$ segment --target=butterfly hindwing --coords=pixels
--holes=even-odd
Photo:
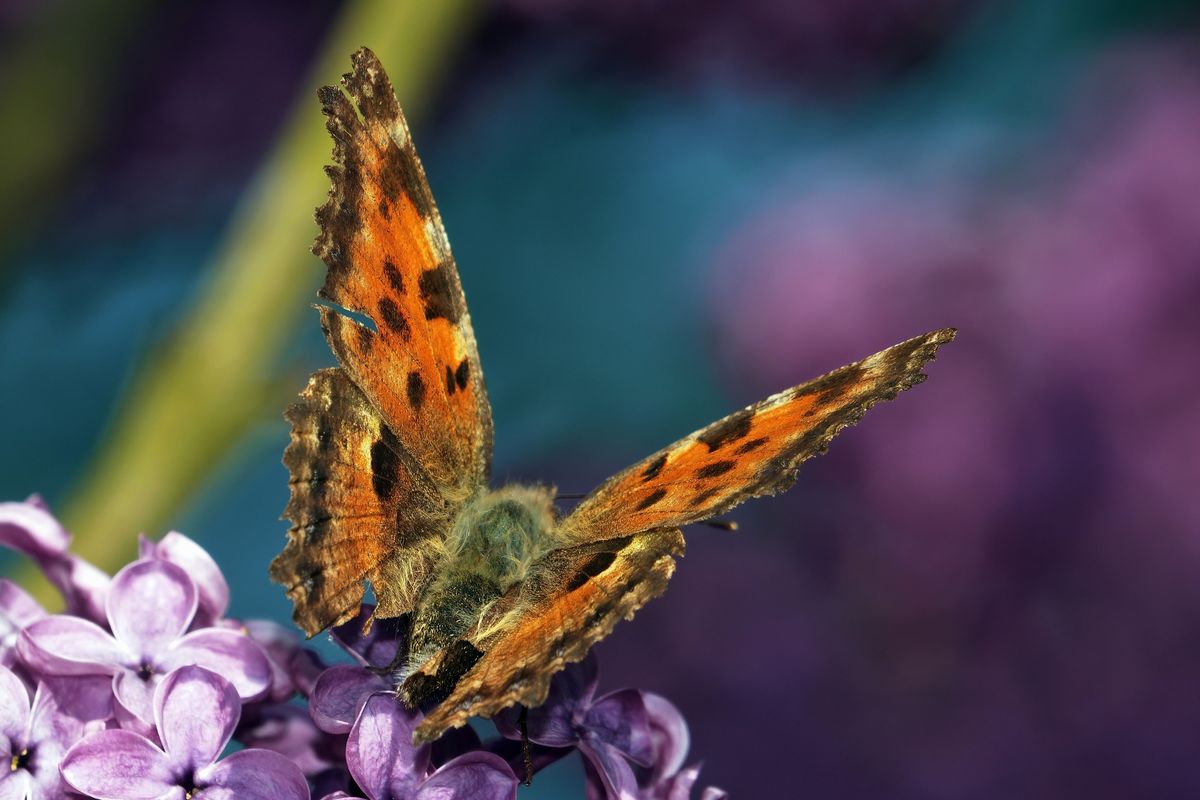
[[[316,211],[320,232],[312,250],[328,264],[328,274],[320,295],[338,306],[370,317],[373,327],[329,307],[321,308],[322,327],[339,361],[412,458],[411,468],[425,473],[453,505],[487,482],[492,443],[492,422],[475,341],[455,263],[438,212],[390,81],[373,53],[363,47],[353,55],[353,71],[343,77],[341,87],[324,87],[319,94],[334,143],[334,166],[327,168],[333,183],[328,201]]]
[[[781,492],[793,484],[796,470],[803,461],[823,451],[837,432],[857,422],[868,408],[924,380],[922,365],[933,357],[937,347],[953,339],[954,329],[944,329],[911,339],[821,377],[778,394],[722,419],[619,473],[587,496],[563,523],[563,529],[573,541],[587,541],[700,521],[724,512],[748,498]]]
[[[593,644],[608,635],[619,620],[628,619],[647,602],[664,591],[675,566],[675,557],[684,555],[684,540],[678,529],[664,529],[552,551],[532,566],[525,580],[490,607],[475,627],[402,685],[400,695],[419,702],[426,682],[449,694],[427,715],[415,733],[414,741],[433,741],[449,728],[461,726],[472,716],[490,716],[516,703],[534,707],[545,700],[551,677],[568,664],[583,659]]]
[[[442,553],[441,531],[447,527],[446,511],[435,489],[416,480],[400,458],[400,445],[362,393],[341,369],[324,369],[313,374],[298,401],[285,413],[292,425],[291,440],[283,457],[290,474],[291,499],[283,515],[292,522],[287,545],[271,564],[270,577],[284,585],[295,606],[294,621],[311,636],[356,614],[363,595],[363,581],[369,579],[376,590],[379,616],[392,617],[411,609],[422,580]]]

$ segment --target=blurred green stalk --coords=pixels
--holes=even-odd
[[[354,0],[345,7],[276,146],[264,164],[210,265],[206,284],[178,328],[140,369],[102,446],[62,515],[65,524],[75,535],[73,551],[109,572],[130,559],[138,532],[158,533],[236,444],[254,421],[282,410],[288,394],[270,377],[288,340],[301,320],[315,322],[308,316],[325,268],[307,249],[317,232],[312,213],[328,192],[328,179],[320,168],[330,161],[331,145],[314,94],[316,86],[332,83],[350,67],[350,54],[362,44],[372,47],[387,68],[402,104],[411,116],[421,111],[441,73],[474,19],[479,0],[410,0]],[[42,601],[55,602],[55,592],[30,569],[18,579]]]

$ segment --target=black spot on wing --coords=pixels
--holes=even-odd
[[[710,453],[724,445],[744,438],[750,431],[753,412],[749,410],[743,410],[728,417],[710,428],[699,436],[698,440],[706,444]]]
[[[392,260],[386,259],[384,265],[384,272],[389,284],[396,293],[400,294],[404,294],[404,288],[403,277]]]
[[[433,214],[434,202],[414,149],[409,142],[404,148],[398,147],[394,142],[389,140],[386,152],[383,156],[380,172],[380,182],[383,195],[394,205],[406,197],[413,205],[422,218],[428,218]]]
[[[854,364],[839,369],[812,382],[800,396],[807,397],[816,394],[816,404],[822,405],[834,402],[852,390],[862,379],[867,371],[864,367],[858,364]]]
[[[408,374],[406,391],[409,402],[415,411],[418,411],[422,405],[425,397],[426,389],[425,383],[419,372],[415,370]]]
[[[689,501],[689,505],[693,508],[699,508],[704,506],[714,497],[722,491],[719,487],[713,487],[697,494]]]
[[[455,371],[454,378],[459,389],[465,389],[469,380],[470,370],[470,365],[468,359],[464,358],[459,364]]]
[[[764,437],[760,437],[746,442],[739,446],[735,452],[739,455],[743,455],[754,451],[768,442],[768,438]]]
[[[695,472],[696,477],[702,479],[720,476],[730,471],[736,466],[736,462],[729,460],[722,460],[705,465]]]
[[[601,574],[610,567],[616,558],[616,554],[612,552],[600,552],[592,556],[569,581],[567,587],[568,591],[573,591],[581,587],[589,580]]]
[[[447,648],[445,657],[435,675],[430,675],[419,673],[414,674],[404,683],[412,706],[425,707],[440,702],[451,693],[462,677],[466,675],[483,656],[485,653],[466,640],[460,639],[455,641]]]
[[[386,428],[381,431],[381,437],[374,442],[371,448],[371,461],[372,485],[376,495],[382,500],[387,499],[392,494],[396,487],[396,482],[401,466],[398,453],[400,447],[399,443],[391,432]]]
[[[456,325],[460,317],[460,309],[454,291],[452,278],[453,262],[447,261],[434,268],[423,272],[419,279],[419,289],[424,308],[426,319],[444,318]]]
[[[643,481],[649,481],[657,477],[667,462],[668,456],[664,453],[654,460],[641,474]]]
[[[637,511],[642,511],[654,505],[663,499],[667,493],[665,489],[659,488],[648,495],[640,502],[636,508]]]
[[[447,395],[453,395],[457,387],[456,385],[455,372],[449,365],[446,365],[445,370],[445,382]]]
[[[408,322],[394,301],[389,297],[383,297],[378,302],[378,308],[381,318],[388,328],[397,333],[407,342],[411,336],[411,330]]]

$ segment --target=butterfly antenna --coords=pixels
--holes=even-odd
[[[561,493],[556,495],[555,500],[574,500],[583,499],[587,495],[584,493]]]
[[[718,519],[713,519],[703,520],[700,524],[721,530],[732,531],[737,531],[739,527],[737,522],[733,520],[716,518]]]
[[[531,786],[533,777],[533,765],[527,726],[527,710],[525,706],[521,706],[518,718],[518,725],[521,733],[522,749],[525,772],[523,783],[526,786]]]

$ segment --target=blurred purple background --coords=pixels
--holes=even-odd
[[[703,779],[741,797],[934,798],[1191,797],[1200,791],[1200,368],[1200,16],[1189,2],[892,0],[882,3],[696,2],[506,0],[484,7],[415,134],[460,264],[496,412],[496,479],[546,479],[573,493],[731,410],[923,331],[954,324],[961,333],[928,369],[930,380],[841,435],[789,493],[739,508],[737,534],[696,527],[670,590],[599,647],[602,687],[635,685],[668,695],[690,720]],[[0,416],[10,455],[0,469],[5,498],[40,491],[60,503],[83,472],[128,377],[192,300],[204,263],[292,103],[296,85],[340,8],[335,2],[245,4],[220,1],[141,10],[96,82],[94,109],[64,169],[24,198],[33,213],[4,238]],[[285,425],[266,419],[178,513],[177,525],[212,550],[231,578],[235,612],[286,619],[289,608],[264,567],[283,542]],[[0,40],[13,49],[48,24],[70,25],[60,3],[8,3],[0,12]],[[331,363],[312,317],[294,345],[307,369]],[[571,796],[567,778],[538,785],[528,796]],[[0,85],[50,80],[51,75],[0,73]]]

